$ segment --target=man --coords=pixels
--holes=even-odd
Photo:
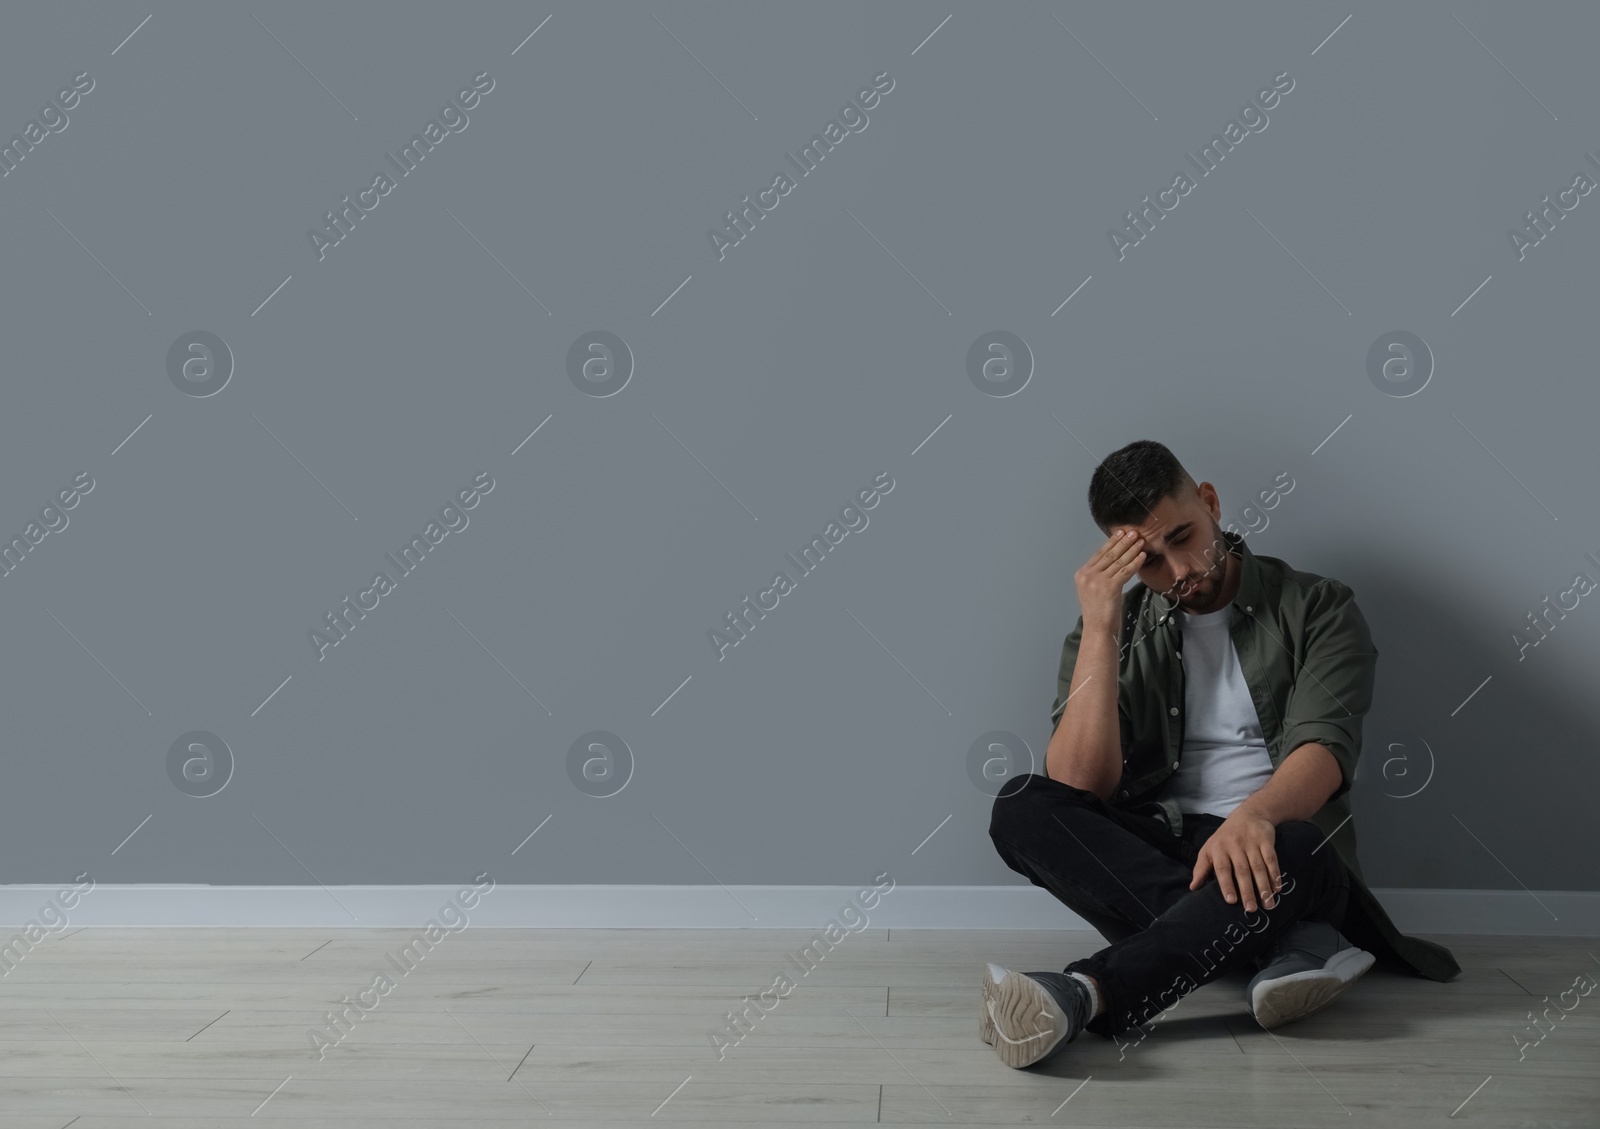
[[[1377,651],[1348,586],[1251,552],[1241,535],[1220,529],[1221,504],[1212,483],[1196,483],[1165,445],[1139,440],[1107,456],[1090,479],[1089,510],[1107,540],[1074,575],[1082,614],[1063,648],[1044,773],[1009,780],[994,802],[990,835],[1004,861],[1095,926],[1109,946],[1056,972],[1017,973],[991,963],[983,970],[980,1033],[1013,1068],[1037,1063],[1087,1030],[1112,1038],[1141,1026],[1195,988],[1235,969],[1256,968],[1245,1002],[1267,1029],[1320,1011],[1372,965],[1375,953],[1413,973],[1444,982],[1460,971],[1448,949],[1399,933],[1366,886],[1358,861],[1349,797],[1374,680]]]

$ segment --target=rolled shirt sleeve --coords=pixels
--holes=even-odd
[[[1341,767],[1342,781],[1329,800],[1344,796],[1351,789],[1361,748],[1363,718],[1370,709],[1375,678],[1377,653],[1367,624],[1348,586],[1326,577],[1312,589],[1305,613],[1304,638],[1285,706],[1280,746],[1285,757],[1302,744],[1314,742],[1328,747]]]

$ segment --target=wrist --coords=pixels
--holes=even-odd
[[[1284,819],[1257,798],[1261,795],[1259,791],[1243,801],[1230,813],[1230,817],[1237,817],[1242,820],[1247,819],[1260,819],[1275,827]]]
[[[1092,633],[1116,635],[1118,631],[1119,613],[1115,611],[1106,615],[1084,616],[1084,633],[1087,637]]]

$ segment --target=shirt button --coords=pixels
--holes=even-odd
[[[1119,798],[1126,798],[1128,794],[1127,790],[1122,790],[1119,794]]]
[[[1171,707],[1169,710],[1169,714],[1176,717],[1179,713],[1179,709],[1176,707]]]
[[[1247,604],[1246,608],[1246,612],[1253,612],[1253,606]]]

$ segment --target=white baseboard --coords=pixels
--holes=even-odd
[[[485,893],[467,916],[473,926],[515,928],[763,928],[815,930],[837,917],[859,888],[827,886],[501,885]],[[414,928],[434,918],[461,886],[250,886],[97,884],[63,913],[72,927]],[[1373,891],[1403,933],[1600,936],[1600,892],[1438,889],[1378,889]],[[871,928],[987,929],[1087,929],[1091,927],[1043,890],[1032,886],[899,886],[889,891],[867,915]],[[15,929],[32,920],[49,929],[41,912],[58,921],[44,906],[59,901],[61,886],[0,884],[0,929]]]

